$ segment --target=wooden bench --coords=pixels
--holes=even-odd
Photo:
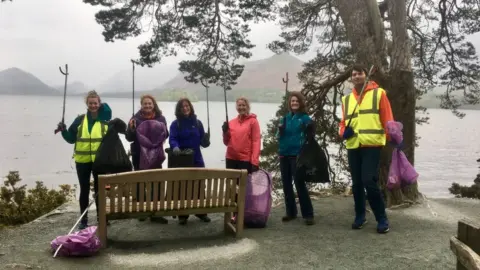
[[[466,220],[460,220],[458,223],[458,229],[457,236],[452,236],[450,239],[450,248],[457,258],[457,270],[480,270],[480,225]]]
[[[242,233],[243,229],[247,176],[247,170],[192,168],[175,168],[173,169],[158,169],[107,175],[99,175],[98,213],[99,217],[98,234],[103,247],[107,247],[107,220],[131,219],[155,216],[173,216],[214,213],[225,213],[224,222],[224,228],[226,232],[232,231],[238,238]],[[231,216],[232,212],[238,213],[236,225],[231,224]],[[137,186],[145,192],[138,192],[140,197],[136,198]],[[109,185],[110,191],[104,190]]]

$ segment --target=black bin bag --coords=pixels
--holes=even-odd
[[[99,174],[112,174],[132,171],[133,167],[131,162],[126,152],[118,133],[125,134],[127,126],[125,122],[117,118],[115,118],[109,122],[109,128],[100,145],[97,151],[95,160],[93,164],[93,171]]]
[[[167,153],[168,157],[168,168],[189,168],[195,167],[194,160],[194,153],[192,149],[185,149],[181,151],[178,155],[175,155],[172,150],[173,149],[168,148],[164,150]],[[192,189],[191,193],[185,195],[185,199],[188,199],[193,198],[194,191]],[[200,197],[200,193],[202,188],[203,187],[199,186],[198,196],[197,199]],[[177,197],[180,198],[180,189]],[[172,194],[172,198],[170,199],[173,199],[173,192]]]
[[[296,168],[295,179],[304,179],[305,182],[310,183],[330,183],[330,173],[328,160],[327,156],[325,152],[315,139],[313,134],[308,132],[303,146],[297,158]]]

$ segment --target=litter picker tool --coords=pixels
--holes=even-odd
[[[359,100],[361,98],[370,78],[374,71],[374,65],[372,65],[369,70],[362,88],[358,96]],[[352,116],[349,120],[347,126],[348,127],[350,127],[351,122],[353,118],[353,116],[359,104],[359,101],[357,100],[356,104],[352,112]],[[347,111],[346,113],[348,113]]]
[[[226,120],[227,124],[229,122],[227,102],[227,95],[226,78],[226,71],[225,69],[223,73],[224,77],[223,80],[224,96],[225,110],[226,116]]]
[[[135,114],[135,108],[134,110],[135,104],[134,106],[135,100],[135,61],[133,60],[131,60],[132,64],[132,116],[136,115]]]
[[[65,71],[62,70],[62,67],[59,67],[59,71],[65,76],[64,90],[63,101],[63,107],[61,124],[64,125],[65,121],[65,113],[66,99],[67,85],[69,72],[68,74],[68,64],[65,64]],[[54,132],[54,134],[57,134],[60,130],[60,128],[57,128]]]
[[[286,77],[281,79],[283,80],[282,81],[285,85],[285,108],[288,112],[288,85],[289,79],[288,72],[286,72]]]
[[[207,133],[210,134],[210,126],[209,109],[209,86],[205,83],[202,81],[201,80],[201,84],[205,87],[206,91],[206,95],[207,111],[207,123],[208,129]]]

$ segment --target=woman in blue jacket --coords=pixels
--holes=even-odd
[[[297,210],[292,182],[294,181],[298,196],[302,215],[307,225],[314,225],[314,213],[311,201],[306,184],[305,179],[294,179],[296,168],[296,160],[305,140],[305,132],[313,132],[313,122],[306,112],[305,99],[303,95],[299,92],[290,92],[288,102],[289,112],[282,119],[278,129],[277,137],[279,140],[279,152],[281,176],[283,187],[286,211],[286,215],[282,219],[283,222],[287,222],[297,218]]]
[[[175,155],[179,155],[181,151],[188,149],[193,150],[194,160],[194,167],[205,167],[205,165],[200,147],[206,148],[210,145],[209,134],[205,132],[202,122],[198,120],[193,107],[189,99],[183,98],[178,101],[176,106],[175,113],[176,119],[171,123],[170,130],[169,144],[173,154]],[[201,215],[196,215],[199,219],[205,222],[209,222],[211,221],[207,214],[199,214]],[[189,215],[185,216],[179,216],[179,223],[182,225],[186,225]]]

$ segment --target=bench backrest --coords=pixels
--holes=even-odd
[[[175,168],[171,169],[158,169],[107,175],[99,175],[99,212],[101,213],[108,209],[107,213],[129,213],[189,209],[195,208],[228,207],[239,205],[244,205],[247,179],[247,170],[241,170],[196,168]],[[110,185],[110,191],[105,190],[106,185]]]

